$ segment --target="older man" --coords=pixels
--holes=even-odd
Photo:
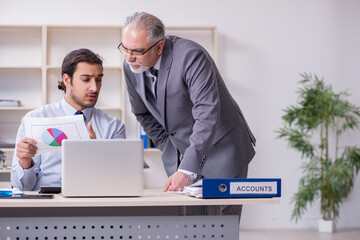
[[[181,190],[195,180],[203,177],[210,178],[233,178],[246,177],[248,165],[255,153],[254,149],[255,139],[249,128],[239,107],[230,94],[213,60],[203,47],[192,41],[173,36],[165,36],[164,26],[160,19],[150,14],[142,12],[128,17],[125,24],[123,38],[118,48],[126,57],[124,64],[124,72],[132,110],[136,117],[155,144],[162,152],[162,159],[169,178],[165,184],[164,191]],[[226,214],[241,214],[241,207],[227,207],[222,211]]]

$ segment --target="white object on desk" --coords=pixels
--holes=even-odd
[[[139,139],[91,139],[87,140],[64,140],[62,154],[62,195],[69,197],[109,196],[141,196],[143,188],[143,142]]]

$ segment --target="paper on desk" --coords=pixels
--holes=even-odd
[[[186,195],[198,198],[202,198],[202,179],[200,179],[200,180],[188,186],[185,186],[183,190],[184,191],[168,191],[168,193],[184,195]]]
[[[38,149],[36,155],[46,152],[53,151],[61,151],[62,140],[67,139],[90,139],[88,131],[84,122],[83,115],[75,115],[71,116],[48,118],[25,118],[24,120],[26,137],[32,138],[37,141],[37,145]]]
[[[183,194],[184,194],[198,198],[202,198],[202,179],[200,179],[200,180],[196,182],[191,185],[187,186],[184,187]]]

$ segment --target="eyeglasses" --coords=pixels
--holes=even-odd
[[[140,51],[128,49],[124,47],[122,41],[118,46],[118,48],[120,52],[126,55],[126,54],[130,54],[132,56],[141,56],[145,54],[155,46],[161,41],[164,39],[162,39],[158,41],[146,50],[142,51]]]

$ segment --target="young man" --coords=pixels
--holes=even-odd
[[[62,80],[58,84],[58,89],[65,91],[65,98],[60,102],[43,106],[28,113],[22,119],[17,135],[16,141],[17,143],[13,160],[11,175],[11,181],[13,186],[22,190],[39,190],[41,186],[61,186],[61,152],[50,152],[34,157],[37,151],[37,142],[33,139],[25,137],[24,119],[31,117],[53,117],[70,116],[76,114],[83,114],[85,123],[88,129],[90,138],[111,139],[125,138],[125,128],[123,123],[118,119],[105,113],[99,109],[94,107],[97,101],[101,88],[103,76],[103,68],[100,56],[87,49],[78,49],[67,54],[63,61],[62,68]]]
[[[124,64],[124,73],[133,113],[141,124],[146,132],[162,152],[162,159],[169,178],[165,184],[164,190],[174,191],[183,189],[185,185],[190,185],[194,180],[202,177],[213,178],[238,178],[247,176],[248,165],[255,153],[254,149],[255,139],[249,128],[239,107],[230,94],[213,60],[203,47],[192,41],[173,36],[165,36],[164,24],[154,16],[144,12],[135,14],[127,18],[124,29],[123,39],[118,48],[126,57]],[[241,214],[241,207],[228,207],[223,209],[223,214]]]

